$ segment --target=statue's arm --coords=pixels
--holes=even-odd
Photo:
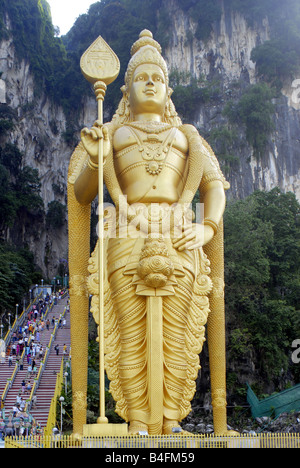
[[[215,180],[208,183],[202,193],[202,201],[204,205],[204,224],[205,228],[209,227],[210,229],[211,238],[209,240],[216,234],[219,225],[224,213],[226,202],[224,187],[223,183],[219,180]],[[206,241],[204,245],[207,243]]]
[[[217,232],[219,224],[223,215],[226,201],[224,187],[222,181],[218,180],[214,180],[205,184],[205,188],[201,193],[201,201],[204,206],[204,218],[201,225],[193,224],[190,229],[186,229],[179,238],[173,240],[174,247],[181,251],[186,249],[191,250],[199,248],[209,243]]]
[[[98,191],[98,170],[87,165],[86,165],[82,171],[77,178],[74,185],[74,190],[77,201],[81,204],[86,205],[92,202],[97,195]]]
[[[105,162],[107,157],[111,151],[112,145],[109,135],[108,128],[97,121],[91,129],[85,128],[81,131],[81,140],[83,145],[89,156],[87,163],[75,181],[74,188],[76,198],[79,203],[85,205],[91,203],[98,193],[98,162],[99,140],[103,138],[103,161]]]

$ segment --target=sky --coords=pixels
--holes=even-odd
[[[60,35],[64,35],[70,30],[78,16],[87,12],[91,4],[96,3],[97,0],[47,0],[51,8],[52,20],[54,26],[58,26],[60,29]]]

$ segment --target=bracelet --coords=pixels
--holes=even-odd
[[[88,167],[93,170],[98,170],[98,164],[94,163],[91,159],[90,157],[87,162]]]
[[[218,230],[218,226],[217,223],[213,221],[213,220],[209,218],[205,218],[203,224],[209,226],[214,230],[214,234],[216,235]]]

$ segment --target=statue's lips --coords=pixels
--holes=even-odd
[[[151,89],[149,90],[144,91],[144,93],[148,96],[154,96],[156,93],[156,91]]]

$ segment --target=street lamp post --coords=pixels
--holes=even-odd
[[[67,379],[69,374],[67,373],[69,372],[65,372],[64,374],[65,378],[65,392],[67,395]]]
[[[16,304],[16,323],[18,319],[18,312],[19,304]]]
[[[59,399],[59,400],[61,404],[61,426],[60,431],[62,435],[62,429],[63,413],[63,406],[64,398],[62,395]]]

